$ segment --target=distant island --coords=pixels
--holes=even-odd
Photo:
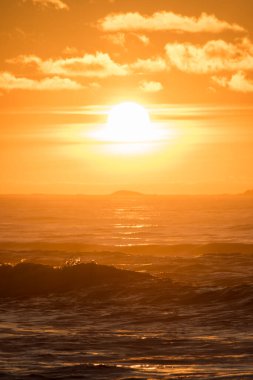
[[[251,189],[246,191],[242,194],[248,196],[253,196],[253,189]]]
[[[118,191],[114,192],[111,195],[111,196],[124,197],[142,196],[145,194],[139,192],[133,191],[124,190],[120,190]]]

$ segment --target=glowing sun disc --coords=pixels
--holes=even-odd
[[[124,143],[141,142],[150,141],[151,134],[152,130],[152,126],[149,117],[148,111],[142,106],[136,103],[132,102],[125,102],[115,106],[109,111],[108,116],[107,124],[104,131],[103,135],[105,140],[113,142],[126,142]]]
[[[114,106],[108,111],[107,122],[96,129],[89,134],[92,139],[100,143],[105,144],[104,148],[108,153],[123,154],[141,154],[157,150],[159,148],[160,144],[164,142],[168,134],[159,124],[150,121],[148,110],[136,103],[132,102],[125,102]]]

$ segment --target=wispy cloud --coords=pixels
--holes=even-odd
[[[114,76],[126,76],[135,73],[154,73],[163,71],[169,68],[164,59],[160,57],[156,57],[145,59],[138,59],[132,63],[127,63],[123,64],[116,62],[106,53],[97,52],[96,54],[88,54],[78,57],[68,57],[56,59],[51,58],[46,60],[44,60],[35,55],[22,55],[12,59],[7,60],[8,63],[22,65],[29,68],[35,72],[38,72],[47,75],[57,75],[65,77],[103,78]]]
[[[79,52],[77,48],[73,46],[67,46],[63,49],[62,53],[65,55],[70,56],[77,55]]]
[[[101,88],[101,84],[100,84],[96,82],[92,82],[89,84],[89,88],[93,89],[97,90],[95,89],[100,89]]]
[[[140,90],[144,91],[142,92],[147,92],[151,93],[158,92],[162,90],[163,90],[163,86],[160,82],[152,81],[141,81],[139,85]]]
[[[143,73],[144,71],[145,73],[148,72],[155,73],[164,71],[164,70],[168,69],[168,66],[163,58],[159,57],[154,57],[156,58],[140,59],[136,59],[138,60],[130,65],[131,69],[135,72]]]
[[[80,84],[70,79],[66,78],[55,77],[49,78],[45,78],[41,80],[37,80],[31,79],[24,77],[18,77],[8,72],[2,72],[0,75],[0,89],[5,90],[37,90],[41,91],[46,90],[52,91],[59,90],[77,90],[83,88]]]
[[[248,93],[253,92],[253,81],[246,78],[245,74],[243,72],[239,72],[235,74],[230,78],[229,78],[222,76],[221,77],[215,76],[212,77],[213,81],[220,86],[235,91],[239,92]]]
[[[60,0],[23,0],[23,2],[25,2],[30,1],[36,5],[38,5],[44,7],[50,7],[50,6],[56,9],[57,10],[69,10],[69,9],[68,5],[64,2]]]
[[[198,17],[191,17],[171,12],[161,11],[160,12],[156,12],[150,16],[143,15],[137,12],[120,13],[116,14],[110,14],[98,21],[98,27],[104,31],[108,32],[127,31],[170,31],[194,33],[200,33],[204,32],[215,33],[219,33],[228,30],[239,32],[246,31],[243,27],[237,24],[218,19],[215,15],[210,15],[203,13]]]
[[[236,72],[240,70],[246,71],[253,70],[253,45],[250,40],[245,38],[242,41],[234,43],[230,43],[223,40],[215,40],[209,41],[204,45],[201,46],[188,43],[170,43],[165,46],[166,56],[167,54],[168,64],[184,72],[201,74],[214,73],[221,71],[232,71]]]
[[[125,34],[123,33],[117,33],[113,34],[106,34],[101,37],[109,41],[114,44],[119,46],[124,47],[126,42]]]
[[[120,64],[113,61],[110,56],[106,53],[97,52],[96,54],[88,54],[78,57],[71,57],[56,59],[43,60],[39,57],[34,55],[24,55],[7,61],[10,63],[29,65],[40,72],[49,75],[57,75],[71,77],[75,76],[86,77],[103,78],[113,76],[124,76],[128,74],[128,66],[125,64]]]
[[[139,83],[139,87],[142,91],[151,92],[160,92],[163,88],[162,83],[149,81],[143,74],[154,74],[163,72],[167,72],[174,68],[183,72],[193,74],[208,74],[215,75],[213,80],[221,86],[240,91],[250,92],[251,84],[242,73],[253,71],[253,44],[247,37],[233,42],[228,42],[221,39],[213,40],[209,41],[202,45],[190,43],[169,43],[165,45],[163,55],[146,58],[138,58],[134,61],[122,63],[114,60],[108,53],[97,52],[93,54],[86,54],[78,56],[66,56],[59,58],[53,58],[43,59],[36,55],[21,55],[6,62],[13,65],[18,65],[19,73],[24,69],[24,73],[28,72],[35,76],[46,77],[40,81],[26,78],[27,74],[23,74],[24,78],[16,77],[12,74],[8,73],[1,73],[2,88],[16,88],[19,86],[26,88],[41,89],[53,87],[72,88],[80,88],[80,84],[70,79],[71,78],[88,79],[92,77],[96,84],[94,87],[86,83],[86,88],[97,88],[100,84],[95,80],[112,77],[126,77],[131,75],[135,75],[139,78],[141,74],[143,81]],[[227,79],[229,73],[234,74],[231,78]]]
[[[128,41],[127,42],[127,37],[133,37],[139,41],[142,44],[146,46],[149,45],[150,41],[149,37],[144,34],[134,33],[136,32],[128,33],[129,34],[122,32],[117,32],[115,33],[110,33],[102,34],[101,38],[109,41],[114,44],[125,48]]]
[[[143,43],[143,44],[147,46],[148,44],[149,46],[150,41],[149,37],[144,34],[141,34],[135,33],[135,35],[139,41]]]

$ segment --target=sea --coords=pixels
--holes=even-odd
[[[202,379],[253,379],[253,197],[251,193],[239,195],[145,195],[128,192],[120,192],[110,195],[0,195],[0,379]]]

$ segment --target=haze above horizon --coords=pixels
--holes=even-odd
[[[0,140],[1,179],[0,194],[111,194],[117,189],[128,189],[147,194],[240,194],[253,188],[253,76],[252,2],[235,0],[222,2],[215,0],[203,4],[200,0],[171,2],[166,0],[158,0],[154,3],[141,0],[94,0],[84,2],[80,0],[3,0],[0,5],[3,22],[0,27]]]

